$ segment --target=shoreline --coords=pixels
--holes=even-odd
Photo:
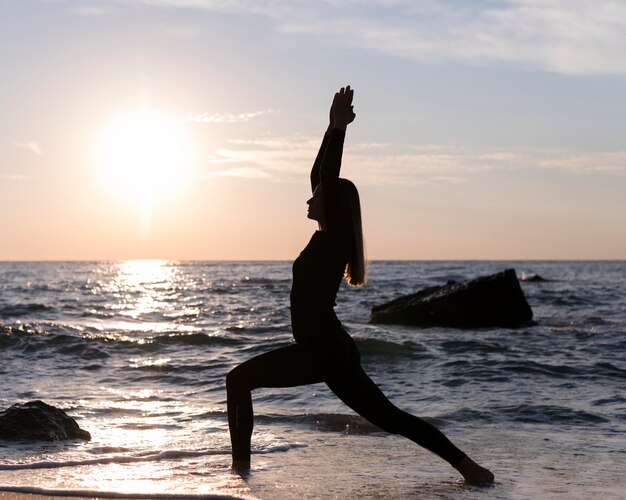
[[[72,498],[78,500],[94,500],[99,499],[104,497],[102,497],[69,496],[51,495],[43,493],[39,494],[33,493],[28,493],[8,491],[0,491],[0,500],[39,500],[61,498]]]
[[[67,494],[48,493],[44,491],[40,493],[17,491],[12,491],[0,490],[0,500],[36,500],[59,499],[88,500],[104,500],[108,499],[125,500],[152,499],[213,499],[236,499],[236,497],[225,495],[198,495],[146,494],[137,494],[128,496],[124,496],[113,493],[106,493],[101,496],[84,495],[82,491],[75,494],[68,491]]]

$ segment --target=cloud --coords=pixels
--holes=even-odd
[[[626,151],[608,152],[595,152],[540,148],[519,148],[513,149],[491,148],[478,148],[465,145],[452,144],[413,146],[397,145],[378,150],[376,154],[361,147],[347,148],[345,154],[345,165],[358,164],[358,175],[362,175],[367,182],[386,183],[438,182],[461,183],[473,176],[496,171],[549,170],[558,171],[567,175],[592,175],[596,174],[619,175],[626,175]]]
[[[235,175],[239,177],[258,178],[271,178],[275,180],[288,181],[308,174],[308,170],[319,145],[314,139],[299,136],[283,137],[261,138],[253,140],[233,140],[228,142],[229,147],[218,149],[206,157],[210,169],[208,176],[219,175]]]
[[[43,151],[41,147],[37,142],[31,141],[19,142],[21,141],[13,141],[13,144],[18,147],[26,150],[38,156],[43,156]]]
[[[269,175],[268,173],[262,170],[252,167],[236,167],[236,168],[221,170],[214,170],[207,173],[205,177],[209,178],[217,176],[226,177],[233,177],[253,179],[267,178]]]
[[[481,66],[500,65],[537,69],[568,74],[626,73],[626,3],[621,0],[505,0],[460,2],[456,0],[391,0],[380,2],[361,0],[328,0],[324,2],[309,0],[274,2],[251,0],[133,0],[148,5],[172,8],[200,9],[233,14],[262,16],[271,20],[279,31],[289,34],[331,37],[337,43],[422,62],[436,64],[449,62]]]
[[[574,153],[568,152],[554,153],[545,158],[539,160],[537,165],[541,168],[563,170],[576,173],[584,174],[601,173],[622,175],[626,175],[626,151],[619,151],[615,152],[608,152],[592,153],[584,152]]]
[[[100,16],[105,14],[108,12],[104,9],[93,5],[86,5],[82,6],[71,8],[72,13],[82,16]]]
[[[498,171],[547,170],[559,171],[567,175],[626,175],[626,151],[606,152],[597,152],[534,148],[505,149],[501,148],[478,148],[461,144],[435,144],[413,145],[370,143],[363,143],[345,146],[342,173],[361,183],[381,185],[390,184],[416,185],[429,184],[457,184],[465,182],[475,176]],[[263,137],[253,140],[243,140],[229,141],[227,148],[218,149],[206,158],[211,169],[208,175],[228,175],[252,178],[270,178],[277,181],[298,182],[307,177],[319,145],[320,137],[288,136],[284,137]]]
[[[243,123],[251,121],[251,120],[260,116],[278,112],[274,110],[269,109],[260,111],[235,114],[207,113],[179,115],[177,118],[181,121],[191,123]]]

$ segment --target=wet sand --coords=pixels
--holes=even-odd
[[[45,495],[31,494],[12,492],[0,492],[0,500],[39,500],[59,498],[70,498],[76,500],[95,500],[99,497],[71,497],[55,496]]]

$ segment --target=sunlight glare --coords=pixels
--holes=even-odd
[[[173,292],[171,289],[174,278],[174,273],[167,261],[155,260],[134,260],[119,263],[118,274],[115,280],[116,289],[119,290],[120,303],[118,307],[120,308],[119,314],[138,319],[144,315],[168,309],[168,299]]]
[[[142,107],[117,116],[106,126],[98,148],[98,161],[103,177],[114,191],[136,196],[144,200],[149,199],[159,194],[168,193],[177,188],[188,178],[193,161],[194,153],[191,137],[181,121],[163,111],[146,107]]]
[[[125,288],[143,289],[148,288],[168,288],[171,284],[173,277],[173,271],[168,261],[162,260],[129,260],[118,263],[118,283]]]

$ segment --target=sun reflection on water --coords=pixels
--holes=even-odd
[[[113,491],[131,494],[166,494],[185,487],[185,477],[205,473],[211,480],[199,488],[194,485],[195,494],[216,494],[235,491],[245,493],[245,485],[234,483],[227,473],[228,453],[225,423],[208,417],[198,418],[205,408],[191,406],[175,397],[166,390],[151,388],[120,389],[108,387],[106,391],[110,396],[108,410],[116,415],[94,425],[93,440],[90,444],[91,451],[102,463],[81,473],[80,480],[96,491]]]
[[[173,270],[168,261],[162,260],[129,260],[118,263],[118,282],[128,287],[142,287],[151,286],[162,287],[172,282]]]
[[[118,314],[133,320],[139,320],[143,323],[150,323],[156,320],[165,319],[165,323],[175,323],[177,319],[194,318],[201,312],[197,304],[186,306],[181,306],[185,301],[183,296],[188,284],[184,280],[184,276],[177,264],[169,261],[159,260],[133,260],[120,262],[115,270],[115,274],[106,288],[118,301],[110,306]]]
[[[207,485],[192,487],[196,494],[234,494],[239,497],[247,497],[249,490],[246,485],[234,480],[229,468],[229,441],[223,406],[207,405],[205,401],[196,400],[195,391],[179,383],[193,353],[185,353],[183,358],[175,340],[170,343],[169,338],[206,332],[206,325],[201,323],[202,301],[195,299],[189,304],[186,295],[190,280],[181,264],[160,260],[134,260],[103,265],[104,275],[98,286],[106,301],[99,304],[106,312],[92,324],[97,331],[84,334],[136,344],[132,351],[115,365],[127,377],[122,384],[112,378],[102,379],[99,391],[102,398],[101,408],[85,418],[84,425],[92,431],[89,459],[97,462],[82,470],[77,481],[91,490],[165,495],[187,488],[187,479],[199,475],[208,477]]]
[[[117,276],[113,279],[111,285],[119,300],[118,306],[120,314],[136,319],[140,318],[151,313],[162,311],[167,309],[171,300],[175,297],[175,293],[172,289],[175,281],[175,272],[173,267],[169,265],[167,261],[153,260],[136,260],[122,262],[118,264]]]

